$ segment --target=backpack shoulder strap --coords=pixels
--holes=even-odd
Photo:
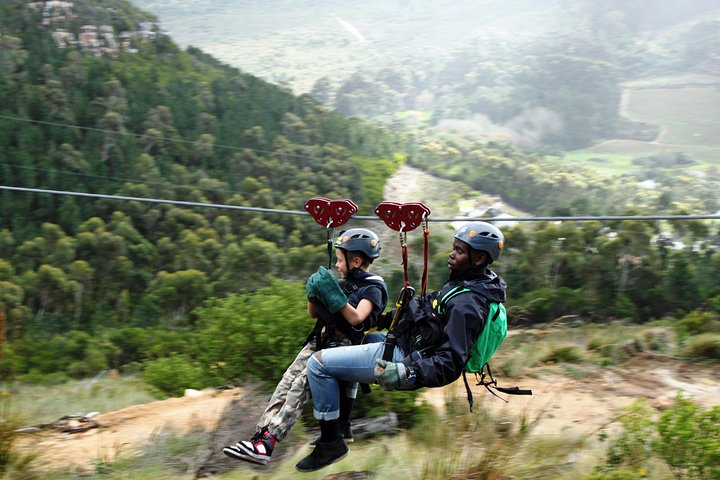
[[[440,315],[444,315],[446,307],[450,300],[460,294],[471,291],[472,290],[468,288],[463,286],[455,286],[442,295],[438,301],[436,298],[436,305],[434,305],[438,314]]]

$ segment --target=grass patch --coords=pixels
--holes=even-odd
[[[612,175],[627,174],[633,173],[639,170],[637,166],[632,163],[637,156],[631,153],[603,153],[585,149],[583,150],[578,150],[565,153],[563,158],[569,163],[581,165],[592,169],[599,172]]]
[[[683,349],[683,352],[686,356],[698,359],[720,360],[720,334],[716,333],[703,333],[689,338]]]
[[[150,402],[158,399],[148,391],[148,385],[134,377],[114,377],[106,376],[96,381],[90,380],[81,380],[68,382],[64,384],[51,387],[44,385],[28,385],[16,383],[3,385],[2,390],[17,412],[18,417],[34,424],[51,422],[67,414],[115,411],[126,407]]]
[[[660,143],[682,145],[698,145],[720,147],[720,90],[715,86],[690,86],[682,88],[634,89],[626,90],[627,100],[624,114],[633,120],[651,123],[663,126],[665,131],[659,139]]]
[[[15,442],[19,435],[17,430],[21,425],[21,420],[17,417],[6,397],[0,401],[2,404],[0,414],[0,478],[33,480],[40,477],[34,474],[30,468],[30,464],[39,455],[36,453],[21,453],[16,450],[15,446]]]
[[[577,344],[562,344],[558,345],[551,345],[548,350],[547,354],[543,358],[543,362],[548,363],[578,363],[582,362],[584,358],[582,349]]]

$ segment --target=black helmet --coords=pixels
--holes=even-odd
[[[341,233],[334,245],[335,247],[345,251],[356,252],[362,252],[368,259],[372,260],[379,257],[381,248],[379,237],[375,233],[370,230],[362,228],[353,228]]]
[[[501,256],[504,245],[504,236],[498,228],[486,222],[469,222],[459,228],[454,237],[466,243],[473,249],[485,252],[489,255],[492,262]]]

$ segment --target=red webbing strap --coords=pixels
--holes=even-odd
[[[427,284],[428,271],[429,255],[429,231],[427,219],[423,221],[424,250],[423,261],[423,269],[421,281],[421,298],[424,298],[425,296]]]

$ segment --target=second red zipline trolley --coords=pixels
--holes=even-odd
[[[396,309],[388,329],[388,333],[385,340],[385,347],[383,353],[383,360],[392,361],[392,353],[397,341],[393,329],[398,319],[402,317],[408,303],[416,293],[409,281],[408,270],[408,256],[407,233],[422,225],[424,240],[423,269],[421,280],[421,301],[426,294],[429,250],[429,236],[428,217],[432,211],[421,202],[400,203],[387,201],[379,204],[375,210],[375,214],[390,228],[398,232],[401,246],[404,280],[403,287],[396,301]]]

